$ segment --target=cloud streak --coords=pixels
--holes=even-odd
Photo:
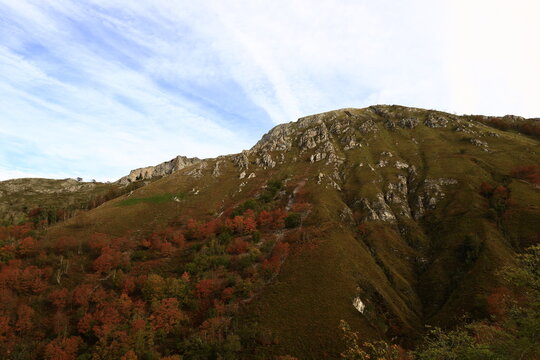
[[[540,106],[535,98],[535,87],[539,82],[539,47],[533,38],[540,29],[533,15],[538,8],[534,1],[521,0],[511,8],[502,1],[461,1],[435,2],[422,0],[369,2],[365,1],[201,1],[196,2],[95,0],[79,1],[0,0],[0,49],[0,179],[20,176],[75,177],[115,180],[133,168],[162,162],[178,154],[203,157],[235,152],[249,147],[274,124],[291,121],[301,116],[342,107],[360,107],[378,103],[393,103],[446,110],[461,113],[516,114],[538,117]]]

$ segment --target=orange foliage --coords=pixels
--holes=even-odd
[[[45,348],[44,358],[47,360],[75,360],[77,355],[78,348],[81,341],[80,337],[74,336],[69,338],[58,338],[50,342]]]
[[[196,293],[199,298],[207,298],[209,297],[216,291],[221,287],[221,283],[222,282],[217,279],[202,279],[197,283],[196,288]]]
[[[271,226],[273,219],[272,214],[269,212],[265,210],[264,210],[259,213],[259,215],[257,221],[259,225],[262,229],[267,229]]]
[[[59,310],[64,308],[67,304],[69,299],[70,294],[68,289],[64,288],[60,288],[62,289],[57,289],[52,291],[49,295],[48,298]]]
[[[35,312],[32,308],[22,303],[17,309],[17,321],[15,325],[16,330],[20,333],[26,333],[33,329],[33,323],[32,318]]]
[[[249,246],[249,243],[244,240],[240,238],[235,238],[233,242],[228,246],[227,251],[230,254],[238,254],[236,255],[242,254],[246,252]]]
[[[514,168],[511,173],[511,176],[521,179],[525,180],[533,184],[540,185],[540,167],[537,165],[530,165],[528,166],[519,166]]]
[[[90,297],[90,296],[93,291],[93,286],[90,284],[81,284],[76,287],[73,291],[73,299],[74,303],[83,307],[87,307]]]
[[[34,238],[30,237],[25,237],[19,244],[19,253],[23,256],[30,256],[36,254],[38,250],[38,244],[36,240]]]
[[[178,301],[176,298],[167,298],[162,300],[159,305],[154,311],[150,317],[151,325],[154,330],[163,330],[167,334],[173,331],[174,329],[184,317],[183,313],[179,310]]]

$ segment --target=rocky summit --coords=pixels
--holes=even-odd
[[[57,348],[94,358],[156,358],[179,355],[186,359],[336,359],[354,353],[354,335],[362,343],[380,340],[403,353],[419,347],[428,325],[450,330],[471,322],[504,329],[503,297],[512,294],[501,269],[516,264],[516,255],[540,241],[540,157],[538,120],[513,117],[459,116],[438,111],[398,106],[379,105],[361,109],[348,108],[310,116],[273,128],[250,149],[237,154],[202,160],[179,157],[158,166],[134,170],[116,184],[120,189],[93,207],[47,227],[39,227],[40,215],[33,213],[24,229],[4,230],[0,281],[0,326],[14,330],[23,322],[22,308],[33,310],[28,328],[0,334],[4,354],[18,354],[18,358],[39,358]],[[35,280],[25,283],[9,280],[12,273],[25,274]],[[31,349],[15,346],[22,343],[35,344]]]

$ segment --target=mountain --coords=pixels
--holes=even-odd
[[[515,262],[515,254],[540,241],[540,159],[536,120],[521,119],[501,131],[505,118],[460,116],[432,110],[380,105],[361,109],[343,109],[310,116],[273,128],[250,150],[213,159],[198,160],[159,179],[47,229],[19,229],[17,234],[4,229],[2,259],[21,259],[2,268],[0,279],[0,314],[7,314],[6,326],[16,329],[20,302],[35,310],[33,331],[15,333],[14,343],[31,345],[8,348],[30,358],[71,350],[73,354],[94,354],[94,358],[147,357],[182,355],[187,359],[222,358],[272,358],[289,355],[302,359],[338,358],[344,347],[338,326],[343,319],[366,339],[393,339],[407,349],[415,346],[428,324],[449,328],[462,323],[464,318],[482,319],[491,317],[489,297],[501,284],[499,269]],[[5,280],[9,271],[22,274],[32,265],[35,287]],[[21,242],[28,236],[39,240],[28,245]]]

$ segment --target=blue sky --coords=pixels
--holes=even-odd
[[[399,104],[444,110],[457,113],[514,114],[530,117],[540,117],[537,86],[540,82],[539,7],[536,0],[498,1],[463,0],[445,1],[339,1],[335,0],[299,1],[232,1],[0,0],[0,180],[18,177],[82,177],[86,179],[114,180],[128,173],[130,169],[160,163],[180,154],[202,158],[237,152],[252,146],[272,126],[314,113],[345,107],[362,107],[379,103]]]

